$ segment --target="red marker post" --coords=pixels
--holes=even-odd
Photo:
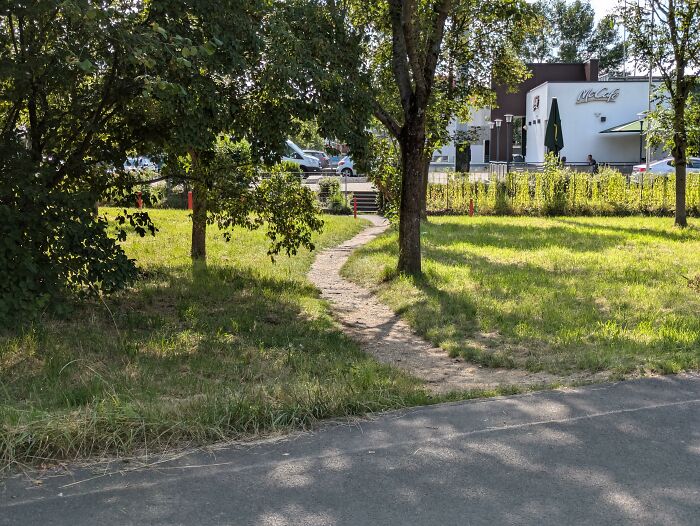
[[[357,219],[357,199],[354,195],[353,200],[353,202],[354,218]]]
[[[137,193],[137,207],[138,209],[142,209],[143,207],[142,192],[140,191],[138,192]]]
[[[193,195],[192,191],[188,191],[188,210],[192,210],[193,208]]]
[[[474,213],[474,202],[473,198],[470,199],[469,208],[469,216],[472,217],[473,217]]]

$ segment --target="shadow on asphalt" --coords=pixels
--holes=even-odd
[[[696,524],[700,513],[700,376],[689,375],[659,378],[428,407],[382,415],[371,421],[326,426],[312,433],[207,453],[195,453],[142,470],[109,474],[79,469],[70,476],[48,479],[39,487],[22,477],[11,478],[0,491],[0,524],[228,524],[293,525],[420,524]],[[69,486],[65,484],[98,475],[95,479]]]

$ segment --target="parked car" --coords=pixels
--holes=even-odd
[[[287,161],[297,164],[301,169],[305,176],[307,176],[312,173],[321,172],[321,167],[319,159],[311,155],[304,154],[300,147],[290,140],[286,140],[286,141],[286,149],[284,154],[282,157],[282,161]]]
[[[649,174],[655,176],[666,176],[669,174],[675,173],[675,167],[673,157],[669,157],[664,159],[652,162],[649,165]],[[696,172],[700,172],[700,158],[688,158],[686,168],[688,173]],[[646,173],[646,164],[639,164],[634,166],[632,176],[633,180],[638,180],[641,174]]]
[[[354,170],[354,165],[352,160],[349,156],[345,156],[339,161],[336,169],[336,173],[346,176],[350,176],[351,177],[355,175]]]
[[[154,161],[147,157],[143,156],[137,157],[128,157],[124,164],[124,169],[129,172],[132,171],[139,171],[146,170],[156,172],[160,171],[160,163]]]
[[[321,169],[330,168],[330,158],[325,152],[317,150],[302,150],[305,155],[313,156],[319,160]]]

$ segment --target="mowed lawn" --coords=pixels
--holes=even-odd
[[[229,244],[211,227],[208,238],[209,268],[193,270],[189,257],[190,221],[186,211],[151,211],[160,231],[155,238],[131,236],[125,246],[144,272],[144,278],[128,291],[78,307],[62,318],[49,317],[21,331],[0,333],[0,469],[14,463],[37,463],[58,459],[159,450],[306,426],[320,418],[348,415],[424,402],[428,397],[415,381],[368,358],[333,325],[327,308],[305,276],[315,255],[303,249],[297,257],[280,256],[274,265],[266,254],[267,242],[263,232],[237,231]],[[315,238],[317,249],[337,244],[358,232],[364,224],[351,218],[327,216],[324,232]]]
[[[700,274],[700,222],[691,219],[691,227],[683,231],[672,226],[672,219],[639,217],[611,218],[433,217],[422,227],[424,278],[416,280],[395,276],[397,234],[391,231],[355,253],[342,271],[346,277],[377,288],[380,298],[408,320],[418,332],[451,353],[487,365],[566,373],[576,371],[609,371],[614,375],[676,372],[700,368],[700,292],[690,289],[685,278]]]

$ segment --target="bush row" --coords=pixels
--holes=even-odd
[[[446,184],[430,183],[428,189],[428,212],[466,213],[473,198],[477,214],[492,215],[619,215],[639,214],[662,215],[672,214],[675,208],[675,175],[650,177],[638,182],[614,169],[604,168],[596,174],[578,172],[568,169],[550,170],[536,173],[526,172],[512,172],[507,174],[504,180],[471,182],[468,174],[451,174]],[[700,217],[700,174],[690,172],[687,176],[686,196],[687,214]]]

